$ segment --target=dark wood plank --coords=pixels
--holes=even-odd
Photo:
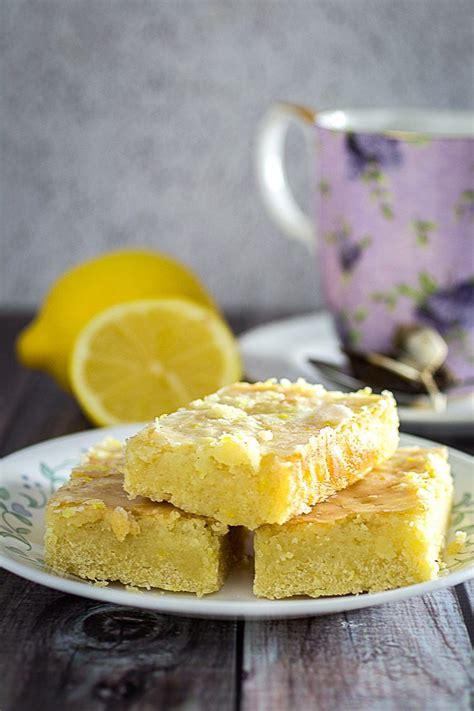
[[[465,583],[463,587],[465,588],[467,596],[470,602],[471,610],[471,614],[474,608],[474,580],[471,580],[466,583]]]
[[[456,586],[456,593],[465,624],[473,647],[474,649],[474,580],[471,580],[463,584]]]
[[[0,315],[0,372],[1,376],[0,399],[0,445],[5,431],[12,417],[17,410],[26,388],[30,373],[20,366],[15,357],[14,346],[16,336],[29,320],[28,315]]]
[[[92,426],[82,414],[77,404],[71,395],[62,391],[50,377],[41,373],[32,373],[28,375],[27,387],[23,388],[19,394],[15,409],[5,419],[3,430],[0,434],[0,457],[24,447],[48,439],[90,428]]]
[[[0,457],[23,447],[53,437],[87,428],[91,426],[83,416],[71,395],[62,391],[48,375],[27,370],[20,365],[16,358],[14,346],[18,333],[30,319],[27,314],[0,316],[0,371],[1,375],[0,400]]]
[[[0,394],[0,402],[3,406],[7,401],[6,394],[10,392],[11,384],[11,378],[14,374],[14,370],[20,371],[21,367],[16,361],[14,348],[16,338],[19,333],[27,324],[31,319],[31,314],[25,313],[20,313],[16,314],[0,314],[0,371],[2,375],[3,384],[4,388]]]
[[[182,708],[229,711],[235,707],[235,623],[175,617],[142,610],[84,600],[75,596],[62,594],[9,575],[3,579],[0,590],[0,614],[1,664],[0,708],[5,711],[37,711],[42,708],[51,711],[104,711],[108,709],[137,711]]]
[[[462,711],[470,709],[470,694],[471,646],[454,590],[446,590],[432,595],[374,608],[333,616],[290,621],[252,622],[246,624],[244,644],[244,678],[242,692],[242,708],[247,711],[272,711],[276,709],[316,709],[320,711],[341,711],[363,708],[388,711],[429,709],[433,711],[454,709]]]

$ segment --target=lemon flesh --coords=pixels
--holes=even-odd
[[[44,370],[52,375],[64,388],[69,389],[68,364],[74,343],[80,331],[92,317],[112,305],[139,299],[162,297],[184,297],[215,310],[213,301],[192,272],[168,256],[156,252],[141,250],[126,250],[105,254],[73,268],[62,275],[54,284],[47,295],[37,318],[20,334],[17,344],[18,357],[25,366]]]
[[[171,412],[192,400],[203,396],[239,379],[241,375],[241,364],[236,341],[224,321],[214,312],[191,301],[180,299],[156,299],[135,301],[114,306],[94,317],[81,332],[75,343],[70,364],[70,378],[74,393],[85,412],[95,424],[102,425],[149,420],[161,414]]]

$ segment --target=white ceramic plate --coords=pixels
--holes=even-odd
[[[242,335],[239,339],[246,377],[251,380],[264,380],[271,377],[296,379],[303,376],[310,382],[315,382],[318,373],[308,360],[315,357],[338,365],[344,362],[330,316],[325,311],[275,321],[252,329]],[[451,435],[464,436],[474,434],[474,395],[449,399],[446,411],[439,413],[426,409],[399,407],[400,420],[405,429],[421,434],[447,436]]]
[[[315,599],[301,598],[273,601],[254,598],[252,591],[251,573],[237,570],[218,593],[201,598],[188,594],[157,591],[133,592],[118,584],[100,587],[73,576],[60,577],[43,563],[43,540],[45,507],[48,497],[67,477],[71,466],[77,462],[82,452],[108,435],[122,439],[139,430],[139,424],[88,431],[51,440],[17,452],[0,461],[0,565],[22,577],[58,590],[90,598],[176,614],[211,617],[282,618],[325,614],[375,605],[433,591],[460,583],[474,576],[474,475],[472,458],[455,450],[450,450],[450,459],[455,479],[455,496],[451,537],[455,530],[464,529],[468,536],[467,544],[462,553],[447,561],[448,567],[438,579],[429,582],[380,593]],[[402,435],[401,444],[433,444],[415,437]]]

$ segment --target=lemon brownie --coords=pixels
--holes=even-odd
[[[131,496],[142,495],[157,501],[167,500],[186,511],[211,517],[229,525],[242,525],[252,530],[265,523],[283,523],[295,515],[309,511],[311,506],[362,477],[376,465],[392,455],[398,445],[398,420],[394,398],[391,394],[373,395],[369,389],[349,394],[326,391],[320,384],[272,380],[254,384],[236,383],[174,412],[160,417],[128,441],[126,446],[124,488]]]
[[[314,597],[378,591],[430,580],[438,574],[440,556],[450,512],[453,486],[445,448],[400,448],[394,456],[363,479],[315,506],[309,514],[297,517],[282,526],[263,526],[255,532],[255,572],[254,591],[256,595],[269,598],[282,598],[297,595],[308,595]]]
[[[173,591],[186,591],[202,595],[218,590],[222,586],[232,560],[238,531],[229,532],[226,525],[206,518],[185,513],[166,503],[156,503],[140,498],[130,501],[123,490],[123,474],[118,470],[124,454],[121,444],[115,440],[108,439],[87,453],[81,465],[73,470],[70,479],[51,498],[47,506],[45,541],[45,562],[58,572],[69,573],[94,581],[117,581],[137,587],[157,587]]]

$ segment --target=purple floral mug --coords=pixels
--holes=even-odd
[[[317,245],[325,300],[333,316],[343,346],[364,351],[388,352],[395,332],[401,324],[430,324],[442,334],[449,346],[447,366],[459,380],[474,377],[474,114],[467,112],[396,109],[392,110],[337,110],[318,112],[288,103],[277,103],[269,111],[263,121],[257,144],[257,172],[263,199],[272,217],[287,235],[304,243],[312,250]],[[310,219],[297,205],[287,181],[284,160],[284,145],[288,128],[293,122],[305,128],[315,151],[317,174],[316,184],[316,220]]]

